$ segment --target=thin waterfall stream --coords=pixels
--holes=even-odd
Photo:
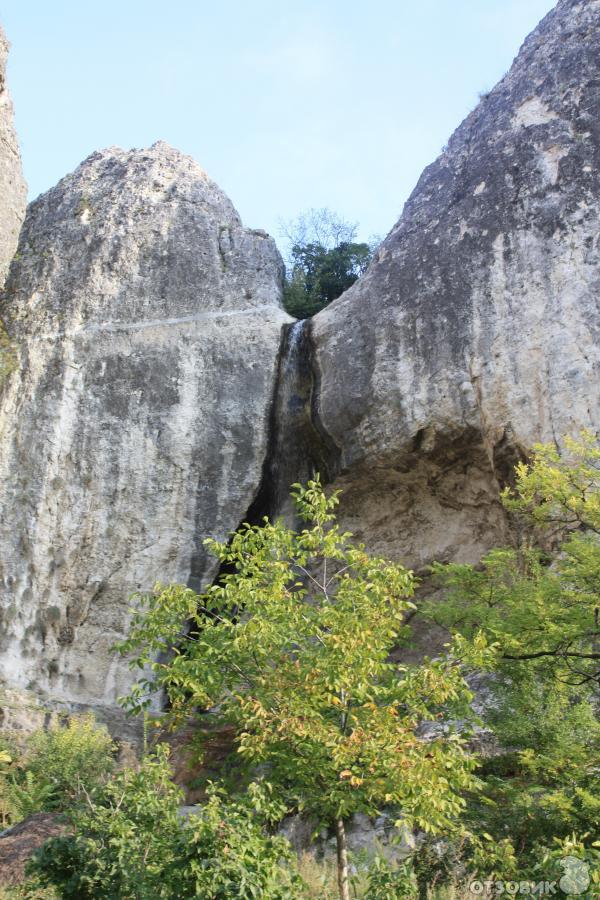
[[[310,319],[303,319],[284,327],[277,379],[270,417],[270,441],[259,491],[248,513],[248,522],[257,523],[266,515],[272,518],[291,514],[290,486],[296,482],[304,482],[319,472],[324,481],[330,480],[337,468],[338,460],[337,449],[319,427],[315,419],[315,397],[317,381],[314,369],[313,351]]]

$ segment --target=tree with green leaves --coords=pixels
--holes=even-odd
[[[284,291],[284,303],[286,310],[297,318],[302,319],[314,315],[342,294],[365,272],[372,257],[373,243],[356,242],[356,225],[345,222],[326,209],[308,211],[287,227],[285,233],[289,248],[286,264],[286,281]]]
[[[539,445],[534,449],[532,462],[518,464],[515,490],[506,489],[502,497],[505,507],[526,526],[517,530],[524,536],[520,547],[494,550],[485,556],[480,565],[434,565],[433,572],[446,589],[446,602],[427,604],[427,611],[438,623],[467,637],[483,631],[490,642],[496,644],[498,655],[515,672],[517,666],[527,665],[538,673],[549,672],[564,683],[575,685],[600,682],[600,449],[594,436],[586,432],[579,441],[566,439],[567,452],[563,457],[553,445]],[[554,548],[553,553],[540,548],[540,543]]]
[[[134,616],[130,638],[119,646],[144,673],[125,703],[133,713],[146,709],[154,692],[167,693],[171,721],[198,713],[235,729],[237,754],[254,778],[267,778],[278,798],[336,831],[339,896],[349,898],[346,822],[356,811],[375,816],[383,807],[396,808],[404,826],[418,826],[431,833],[452,828],[465,803],[461,795],[475,784],[473,759],[456,724],[470,719],[470,694],[460,666],[467,645],[459,640],[448,655],[416,665],[401,665],[391,660],[390,652],[408,638],[405,616],[412,609],[413,575],[401,566],[368,555],[363,546],[355,546],[334,521],[338,495],[326,496],[318,480],[294,487],[293,498],[304,527],[298,532],[278,522],[243,526],[227,543],[207,542],[227,573],[201,597],[183,586],[160,587]],[[471,662],[481,662],[487,651],[482,643],[469,649]]]
[[[589,855],[589,866],[598,865],[595,838],[600,832],[600,802],[597,795],[598,761],[600,757],[600,725],[597,714],[597,689],[600,678],[600,448],[594,435],[585,432],[579,440],[566,440],[562,455],[552,444],[535,446],[531,461],[516,466],[514,489],[505,490],[502,498],[515,523],[519,546],[492,550],[477,566],[454,564],[433,566],[434,577],[443,594],[422,604],[421,614],[468,640],[481,633],[492,650],[492,675],[483,683],[487,697],[483,718],[499,743],[494,753],[483,760],[480,772],[483,790],[470,796],[466,818],[473,831],[490,837],[476,848],[474,865],[498,867],[484,872],[488,877],[537,877],[558,848],[577,845]],[[596,889],[600,884],[600,869],[595,869]]]

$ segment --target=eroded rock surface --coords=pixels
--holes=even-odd
[[[515,460],[537,440],[556,440],[583,427],[599,428],[600,148],[600,0],[563,0],[527,40],[510,72],[456,131],[440,158],[425,173],[364,278],[309,324],[288,329],[280,359],[281,330],[290,320],[280,308],[281,260],[270,237],[244,228],[227,198],[193,162],[161,143],[146,151],[99,152],[30,207],[1,308],[19,350],[19,365],[4,390],[0,415],[0,581],[2,588],[0,675],[13,690],[34,690],[43,700],[95,707],[109,717],[132,676],[109,649],[127,630],[128,594],[151,587],[155,579],[206,584],[217,571],[202,549],[205,535],[223,537],[247,516],[281,505],[286,483],[319,467],[343,489],[341,518],[371,549],[419,568],[434,559],[476,560],[489,547],[509,537],[497,495]]]
[[[215,561],[207,558],[201,542],[208,534],[223,537],[238,526],[258,490],[268,439],[268,426],[282,327],[290,319],[280,307],[282,264],[274,242],[264,232],[245,229],[229,200],[194,162],[164,144],[128,152],[113,148],[92,155],[72,174],[30,206],[1,310],[19,350],[20,362],[5,391],[0,420],[0,558],[3,591],[1,667],[4,678],[14,688],[31,689],[55,702],[81,703],[109,712],[133,678],[109,648],[126,631],[130,592],[149,589],[157,579],[205,585],[215,574]]]
[[[0,287],[4,281],[8,267],[16,249],[20,229],[25,213],[27,189],[23,176],[18,142],[13,123],[13,105],[6,82],[6,67],[9,48],[9,44],[0,25]]]
[[[476,560],[484,549],[504,538],[504,518],[495,498],[498,486],[516,458],[538,440],[557,440],[584,427],[600,428],[600,1],[562,0],[526,41],[509,73],[457,129],[440,158],[425,170],[399,221],[380,248],[367,274],[312,322],[321,386],[316,408],[320,422],[340,450],[342,473],[335,486],[344,488],[342,518],[374,548],[419,566],[434,558]]]

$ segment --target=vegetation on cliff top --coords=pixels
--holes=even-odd
[[[283,232],[288,248],[286,263],[286,279],[284,287],[284,304],[286,311],[300,320],[314,315],[340,296],[365,272],[371,260],[377,239],[373,238],[369,243],[355,241],[357,226],[344,221],[327,209],[316,210],[312,209],[284,227]]]

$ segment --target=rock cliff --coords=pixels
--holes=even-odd
[[[284,508],[286,485],[318,467],[343,493],[340,517],[370,548],[419,568],[435,558],[472,560],[506,536],[506,522],[496,494],[514,462],[538,439],[556,440],[583,427],[600,428],[600,0],[562,0],[527,40],[509,73],[455,132],[439,159],[427,169],[365,276],[313,321],[294,326],[281,308],[281,259],[267,234],[244,229],[229,200],[194,162],[161,143],[148,150],[98,152],[29,208],[2,302],[2,313],[18,351],[19,365],[5,385],[0,411],[0,572],[1,598],[0,674],[9,688],[35,691],[43,700],[95,707],[109,717],[131,677],[109,648],[127,629],[128,596],[160,579],[203,586],[217,570],[202,550],[204,536],[223,537],[245,519]]]
[[[476,561],[485,549],[503,537],[504,519],[494,497],[512,462],[537,440],[556,440],[583,427],[600,428],[600,1],[561,0],[524,44],[510,71],[454,133],[439,159],[425,170],[398,223],[382,244],[367,274],[313,321],[312,329],[321,384],[315,414],[339,450],[344,520],[374,548],[419,566],[437,557]]]
[[[9,44],[0,26],[0,287],[3,282],[10,262],[16,250],[19,232],[25,213],[27,189],[23,177],[18,143],[13,122],[13,106],[6,82],[6,67],[9,48]]]
[[[201,540],[210,533],[223,537],[240,523],[257,492],[268,439],[268,426],[282,327],[290,318],[280,308],[282,264],[274,242],[264,232],[245,229],[229,200],[193,161],[160,142],[149,150],[125,152],[115,148],[96,153],[29,208],[1,310],[19,354],[19,367],[6,386],[0,420],[0,538],[3,594],[1,674],[11,687],[34,690],[44,698],[110,710],[131,677],[109,648],[126,629],[130,592],[149,589],[157,578],[203,585],[215,575],[215,562],[207,559]]]

